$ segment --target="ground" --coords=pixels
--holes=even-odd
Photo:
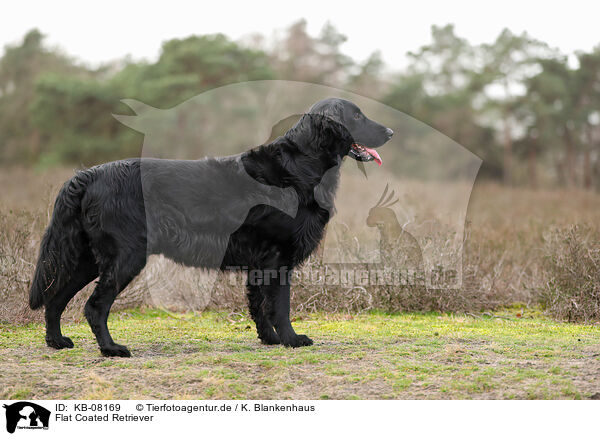
[[[256,337],[253,323],[246,316],[221,313],[181,314],[152,309],[119,312],[111,315],[109,325],[116,341],[129,346],[133,358],[102,358],[86,322],[65,324],[62,332],[75,341],[75,349],[56,351],[45,347],[43,326],[39,324],[24,326],[0,325],[0,398],[19,399],[411,399],[503,399],[580,399],[600,397],[600,328],[596,325],[556,323],[534,310],[514,308],[502,312],[464,316],[440,314],[304,314],[293,320],[296,330],[315,339],[315,346],[296,349],[261,345]]]

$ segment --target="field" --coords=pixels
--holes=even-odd
[[[535,398],[580,399],[600,397],[600,336],[599,249],[600,195],[583,191],[510,189],[489,183],[476,183],[469,205],[463,255],[464,283],[461,289],[436,294],[420,289],[399,290],[386,288],[325,289],[321,283],[299,280],[293,284],[292,310],[297,331],[313,337],[316,346],[300,349],[262,346],[257,339],[252,321],[248,318],[243,287],[221,279],[213,289],[204,289],[198,272],[156,258],[117,300],[108,322],[115,340],[131,347],[132,359],[102,359],[87,323],[82,318],[82,307],[91,287],[78,294],[65,313],[63,332],[75,341],[75,349],[55,351],[45,347],[41,312],[31,312],[25,302],[40,237],[52,211],[52,202],[61,183],[73,173],[69,168],[36,172],[11,168],[1,172],[0,238],[0,398],[74,399],[147,398],[365,399],[386,398]],[[313,256],[304,268],[319,267],[319,260]]]
[[[68,399],[367,399],[580,399],[600,397],[600,330],[595,326],[557,323],[523,307],[477,317],[436,314],[389,314],[374,313],[351,315],[318,313],[298,315],[294,323],[298,331],[315,338],[315,346],[298,349],[261,345],[257,339],[252,322],[245,317],[216,312],[178,314],[157,310],[122,311],[110,316],[109,325],[116,340],[129,346],[133,355],[131,359],[102,358],[86,322],[66,325],[63,331],[75,341],[75,349],[56,351],[45,347],[43,325],[3,326],[0,338],[1,398]]]

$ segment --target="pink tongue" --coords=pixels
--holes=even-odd
[[[372,156],[379,166],[383,165],[382,164],[382,160],[377,152],[373,149],[366,147],[364,147],[365,151],[366,151]]]

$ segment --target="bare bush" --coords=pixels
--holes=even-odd
[[[365,310],[478,312],[516,303],[538,305],[541,300],[551,315],[561,319],[576,321],[600,320],[598,297],[599,268],[598,239],[600,232],[595,226],[600,220],[600,196],[580,191],[534,191],[481,184],[475,186],[469,207],[467,230],[462,249],[462,287],[455,289],[430,289],[419,284],[389,285],[374,283],[355,283],[351,285],[333,285],[327,282],[327,276],[339,266],[324,263],[320,252],[313,255],[297,271],[292,282],[292,307],[294,311],[360,312]],[[38,174],[21,169],[0,172],[0,182],[5,188],[0,206],[0,322],[23,323],[42,320],[44,311],[32,312],[28,307],[28,292],[41,237],[49,219],[53,200],[61,184],[72,172],[64,170]],[[245,280],[242,273],[214,274],[180,266],[162,257],[152,257],[144,270],[117,299],[112,309],[145,306],[156,306],[178,311],[223,310],[234,312],[246,311]],[[363,258],[354,238],[339,238],[336,246],[339,260],[349,257],[359,260],[352,268],[359,274],[381,268],[420,270],[419,249],[403,234],[399,246],[384,249],[378,266],[371,259]],[[93,288],[94,282],[76,295],[67,308],[65,319],[82,319],[83,307]],[[442,235],[428,241],[435,247],[447,246]],[[590,223],[590,227],[571,227],[576,222]],[[550,226],[562,229],[548,234],[544,236]],[[351,187],[360,193],[360,184]],[[344,229],[341,236],[352,234]]]
[[[41,320],[41,314],[32,312],[28,306],[28,292],[34,268],[35,250],[35,235],[40,231],[39,216],[26,211],[18,212],[9,211],[0,214],[0,322],[16,322],[23,323]]]
[[[598,239],[598,233],[589,227],[576,225],[565,229],[555,229],[547,234],[545,250],[546,283],[542,293],[541,300],[544,307],[556,318],[569,321],[587,322],[600,320],[600,243]]]

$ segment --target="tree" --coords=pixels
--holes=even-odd
[[[348,80],[348,87],[358,93],[369,97],[374,98],[380,95],[383,89],[383,83],[381,79],[384,64],[380,51],[375,51],[362,63],[358,67],[358,71],[350,76]]]
[[[35,159],[41,145],[38,132],[32,124],[29,112],[29,108],[35,97],[35,82],[43,73],[52,72],[67,75],[85,75],[85,70],[77,66],[68,58],[54,51],[48,50],[43,44],[44,36],[39,30],[33,29],[27,33],[21,43],[5,47],[5,54],[0,61],[0,155],[3,160],[7,161]]]
[[[478,71],[477,52],[466,40],[457,36],[452,25],[442,27],[432,26],[432,42],[420,48],[417,52],[409,53],[410,64],[405,73],[397,75],[390,90],[384,97],[384,102],[430,125],[482,157],[486,163],[482,171],[492,175],[495,171],[496,161],[490,129],[479,124],[476,100],[483,88]]]
[[[276,49],[272,51],[273,62],[276,67],[278,78],[323,84],[334,86],[341,86],[347,78],[349,69],[353,66],[352,60],[341,52],[341,46],[348,39],[342,34],[330,23],[326,23],[317,38],[310,37],[306,28],[307,24],[306,20],[302,19],[293,24],[288,28],[285,38],[276,45]]]
[[[591,53],[578,53],[579,68],[575,73],[579,90],[576,107],[578,114],[578,121],[582,124],[583,132],[583,187],[587,189],[592,188],[594,171],[592,169],[592,152],[596,150],[596,169],[600,161],[597,156],[600,148],[600,54],[600,47],[598,47]]]
[[[124,92],[127,97],[139,99],[147,103],[162,107],[170,107],[207,90],[228,84],[250,80],[269,79],[274,77],[267,54],[262,51],[243,47],[221,34],[214,35],[194,36],[183,39],[175,39],[164,42],[161,55],[155,64],[130,64],[115,76],[112,82]]]
[[[513,144],[515,133],[515,118],[514,113],[518,97],[525,93],[524,80],[535,73],[538,67],[538,59],[551,57],[554,53],[547,45],[531,38],[525,32],[518,36],[505,28],[492,44],[483,44],[480,48],[483,65],[480,76],[481,83],[485,84],[484,93],[486,100],[483,112],[495,111],[496,115],[492,116],[493,121],[499,120],[504,151],[503,166],[503,177],[505,184],[513,183],[512,169],[513,165]],[[530,159],[535,155],[531,154]]]
[[[268,56],[264,52],[243,47],[221,35],[206,35],[166,41],[156,63],[128,63],[114,75],[94,74],[84,77],[61,76],[50,74],[40,77],[35,88],[35,97],[31,106],[31,117],[47,145],[43,158],[47,162],[81,162],[91,164],[110,159],[126,157],[139,154],[139,140],[135,141],[136,134],[118,123],[110,114],[121,112],[120,100],[124,98],[138,99],[153,106],[164,108],[174,106],[206,90],[231,83],[251,80],[272,78],[273,74],[268,64]],[[176,121],[184,126],[186,114],[181,114]]]
[[[557,158],[555,162],[560,183],[572,187],[577,184],[576,157],[581,148],[583,128],[586,122],[586,110],[583,102],[586,101],[587,88],[586,81],[582,79],[581,72],[569,68],[566,57],[554,59],[543,59],[539,61],[543,70],[527,81],[527,92],[525,100],[530,109],[531,124],[530,129],[549,151],[562,148],[562,159]]]
[[[347,41],[347,37],[339,32],[329,21],[324,26],[316,42],[319,59],[318,70],[318,78],[321,83],[337,86],[341,85],[345,80],[348,74],[348,70],[353,64],[352,59],[341,52],[341,45]]]

